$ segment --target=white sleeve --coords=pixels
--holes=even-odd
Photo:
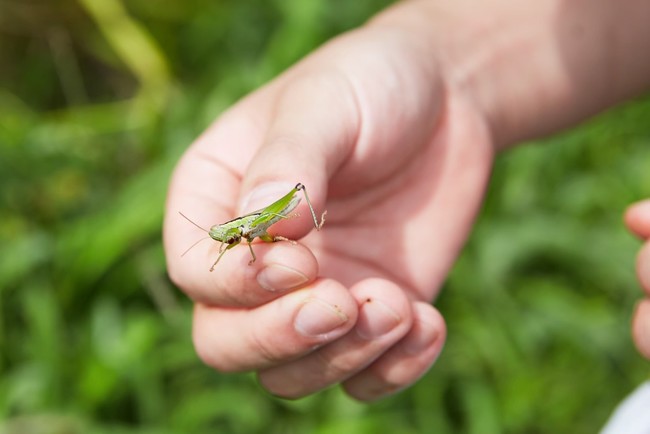
[[[650,381],[642,384],[617,407],[600,434],[650,434]]]

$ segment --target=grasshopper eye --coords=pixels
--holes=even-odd
[[[237,233],[230,236],[226,239],[226,243],[229,244],[239,243],[241,241],[242,235],[239,233]]]

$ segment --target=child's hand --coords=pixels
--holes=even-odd
[[[633,335],[637,348],[644,357],[650,359],[650,200],[644,200],[633,205],[625,212],[625,222],[630,230],[645,241],[637,257],[637,275],[640,283],[645,293],[645,298],[638,303],[634,316],[632,329]]]
[[[196,302],[194,314],[194,344],[201,359],[221,371],[257,371],[262,385],[276,395],[296,398],[341,382],[348,393],[361,400],[377,399],[412,384],[435,362],[445,338],[445,322],[431,304],[467,235],[483,195],[494,153],[487,122],[465,94],[444,81],[443,72],[414,28],[419,21],[409,26],[370,26],[335,39],[268,84],[236,104],[190,147],[179,163],[170,184],[164,235],[170,278]],[[270,204],[289,191],[298,182],[305,184],[318,214],[327,209],[327,222],[320,233],[315,231],[304,200],[297,209],[302,216],[277,223],[270,231],[300,242],[254,243],[257,260],[249,266],[250,253],[245,243],[227,252],[211,274],[208,270],[218,255],[219,242],[203,241],[181,258],[181,253],[204,234],[178,214],[179,210],[204,227],[216,224]]]

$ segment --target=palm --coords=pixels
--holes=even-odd
[[[459,109],[446,122],[439,124],[433,134],[411,153],[412,157],[402,161],[400,167],[394,168],[394,174],[369,187],[358,187],[358,180],[364,178],[364,174],[359,172],[347,179],[338,179],[337,184],[350,187],[337,189],[327,202],[328,220],[323,232],[313,234],[305,241],[313,247],[320,264],[320,272],[323,276],[337,279],[347,286],[367,277],[379,277],[391,280],[408,291],[414,298],[430,301],[434,296],[449,267],[468,232],[474,215],[480,203],[491,163],[491,145],[481,126],[470,122],[473,117]],[[381,165],[367,168],[376,177]],[[394,146],[396,152],[404,153],[404,146]]]
[[[424,77],[415,74],[396,92],[376,95],[384,76],[391,77],[405,71],[396,71],[395,62],[387,62],[374,72],[375,81],[360,81],[354,98],[341,97],[331,89],[349,90],[339,76],[324,82],[319,78],[298,80],[300,69],[289,73],[238,104],[196,143],[181,166],[184,187],[179,196],[181,210],[191,210],[205,225],[225,221],[237,215],[232,211],[239,191],[248,187],[241,184],[264,182],[273,171],[293,182],[305,182],[313,195],[312,171],[303,167],[336,167],[322,181],[328,183],[328,218],[323,232],[310,234],[304,241],[316,254],[322,276],[333,278],[348,286],[367,277],[382,277],[404,287],[414,299],[432,300],[465,238],[482,197],[492,159],[492,148],[484,121],[462,97],[447,90],[440,80],[421,82]],[[310,102],[304,110],[293,110],[293,104],[303,105],[305,98]],[[179,239],[197,237],[175,229]],[[365,101],[364,108],[349,104],[350,99]],[[295,140],[284,135],[283,127],[295,132]],[[274,138],[274,129],[279,129],[278,138]],[[288,113],[287,117],[278,117],[278,113]]]

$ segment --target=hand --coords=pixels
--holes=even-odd
[[[165,246],[170,276],[195,302],[193,339],[198,354],[207,364],[223,371],[258,370],[262,386],[282,397],[300,397],[340,382],[351,396],[364,400],[376,399],[412,384],[434,363],[446,338],[443,317],[430,305],[466,237],[482,197],[494,153],[486,123],[468,100],[446,83],[439,65],[415,32],[371,25],[330,42],[268,85],[251,94],[228,111],[186,152],[177,167],[170,185],[164,229]],[[181,254],[202,234],[178,214],[179,210],[202,226],[224,222],[243,213],[266,206],[288,192],[298,182],[305,184],[317,213],[327,208],[327,221],[321,232],[309,231],[311,220],[304,202],[298,207],[301,217],[282,221],[271,228],[278,234],[301,241],[296,245],[285,242],[252,244],[258,259],[249,267],[250,254],[244,243],[226,253],[212,273],[208,271],[218,254],[219,243],[205,240],[181,258]]]
[[[194,343],[202,360],[221,371],[258,370],[262,385],[279,396],[300,397],[339,382],[356,399],[373,400],[412,384],[435,361],[445,337],[444,321],[429,302],[434,298],[468,232],[482,196],[495,148],[558,130],[647,88],[650,57],[642,55],[649,30],[645,18],[650,4],[641,2],[601,2],[591,7],[551,0],[518,6],[501,0],[474,3],[429,1],[399,2],[366,25],[329,43],[266,86],[245,98],[221,117],[182,157],[171,181],[163,232],[170,276],[195,302]],[[329,218],[322,232],[311,232],[303,203],[299,209],[304,218],[282,221],[271,229],[302,243],[255,244],[258,260],[249,266],[249,250],[242,246],[228,251],[213,273],[207,272],[218,253],[218,243],[201,243],[181,259],[181,253],[199,236],[198,230],[178,215],[179,210],[206,227],[267,205],[289,191],[298,181],[306,185],[317,210],[327,209]]]
[[[629,229],[639,237],[644,240],[644,244],[639,252],[637,260],[637,275],[642,288],[645,292],[645,298],[638,303],[634,315],[632,330],[635,343],[640,353],[645,357],[650,359],[650,200],[644,200],[633,205],[625,212],[625,221]]]

